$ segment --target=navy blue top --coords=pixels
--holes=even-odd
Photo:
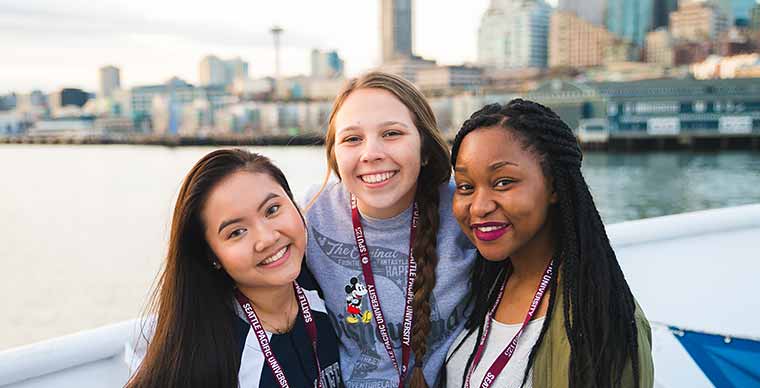
[[[284,372],[290,386],[294,388],[309,387],[316,387],[317,368],[310,339],[299,306],[299,313],[293,328],[289,333],[277,334],[267,332],[271,347]],[[330,321],[317,285],[309,271],[304,267],[297,280],[307,297],[318,330],[317,349],[322,371],[321,376],[323,388],[338,388],[344,386],[341,377],[336,334]],[[273,373],[265,361],[258,341],[240,308],[236,322],[238,346],[237,351],[240,358],[239,382],[241,388],[259,387],[263,388],[278,387]]]

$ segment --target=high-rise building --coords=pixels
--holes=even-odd
[[[679,7],[694,3],[699,4],[711,5],[715,8],[719,9],[721,13],[725,16],[729,25],[733,24],[734,20],[734,16],[733,5],[737,0],[679,0]]]
[[[131,100],[130,110],[136,127],[143,131],[150,131],[152,127],[160,132],[162,126],[170,128],[169,133],[176,133],[178,126],[169,122],[178,117],[182,109],[198,99],[208,100],[213,111],[220,109],[224,104],[229,95],[224,86],[220,85],[213,85],[196,87],[177,77],[173,77],[164,84],[135,87],[130,90]],[[158,107],[164,110],[163,113],[154,111],[157,100],[159,102]],[[169,120],[160,125],[155,123],[164,119]]]
[[[558,11],[562,11],[571,12],[587,22],[598,25],[605,25],[605,16],[607,0],[559,0],[557,8]]]
[[[662,27],[648,33],[646,37],[645,53],[646,61],[650,63],[655,63],[667,67],[673,66],[674,62],[674,50],[672,38],[668,29]]]
[[[697,42],[715,39],[719,33],[727,29],[728,25],[727,17],[717,6],[709,2],[680,2],[678,10],[670,14],[670,24],[672,36],[676,40],[692,42]]]
[[[210,54],[202,59],[199,67],[200,77],[200,85],[224,85],[226,82],[226,69],[223,61],[219,58]]]
[[[119,68],[110,65],[99,68],[100,93],[100,97],[110,97],[113,91],[120,88],[120,72]]]
[[[380,0],[381,10],[380,15],[382,59],[383,63],[397,59],[410,58],[413,54],[413,33],[412,29],[413,7],[413,0]]]
[[[547,66],[547,50],[551,7],[542,0],[491,0],[491,4],[482,17],[478,35],[478,64],[489,69],[522,68],[542,68]]]
[[[751,10],[756,4],[756,0],[733,0],[731,1],[734,23],[738,26],[748,26],[751,19]]]
[[[677,9],[679,0],[651,0],[651,5],[644,3],[635,4],[629,0],[622,0],[622,2],[613,0],[558,0],[557,11],[566,11],[574,13],[582,19],[590,23],[607,26],[607,22],[606,15],[610,12],[615,15],[619,15],[623,12],[630,13],[629,20],[636,18],[640,21],[641,17],[630,11],[638,7],[643,12],[649,12],[651,9],[651,25],[643,28],[651,30],[661,27],[667,27],[669,22],[669,13]],[[625,3],[631,10],[625,10],[619,9],[619,5]],[[608,7],[618,7],[618,10],[608,10]],[[743,1],[755,1],[753,0],[740,0]],[[643,19],[648,20],[649,16]]]
[[[593,24],[581,18],[574,13],[563,11],[555,11],[551,17],[549,39],[549,67],[574,67],[578,68],[598,66],[603,64],[606,50],[616,37],[602,26]]]
[[[677,10],[678,6],[678,0],[654,0],[653,7],[653,19],[652,30],[654,30],[663,27],[667,28],[669,25],[669,14]]]
[[[619,37],[630,41],[639,47],[643,46],[646,33],[652,29],[654,24],[654,0],[608,0],[606,19],[606,26],[608,30]]]
[[[696,0],[701,2],[715,5],[722,12],[726,19],[728,26],[733,25],[734,21],[734,4],[738,0]]]
[[[321,51],[314,48],[311,53],[311,74],[313,77],[324,78],[335,78],[343,75],[344,67],[344,63],[336,51]]]
[[[213,55],[208,55],[201,60],[199,67],[199,72],[200,84],[204,86],[215,85],[221,85],[226,86],[232,84],[235,79],[244,79],[248,77],[248,63],[238,57],[226,60],[223,60]]]
[[[627,39],[623,39],[615,38],[613,34],[613,38],[605,49],[604,60],[604,65],[611,65],[617,63],[624,63],[639,62],[641,55],[640,48]]]
[[[243,61],[240,57],[236,57],[228,60],[223,60],[225,66],[226,74],[226,84],[230,84],[237,79],[248,79],[248,69],[249,65],[248,62]]]
[[[760,31],[760,3],[758,3],[751,9],[750,14],[750,23],[749,25],[751,29],[756,31]]]

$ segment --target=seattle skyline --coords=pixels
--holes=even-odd
[[[21,4],[0,0],[0,44],[4,49],[0,66],[0,94],[14,91],[24,93],[36,89],[51,91],[66,87],[76,87],[94,91],[98,84],[98,69],[106,64],[120,67],[123,87],[162,83],[174,75],[197,84],[200,59],[210,54],[226,57],[239,56],[250,64],[250,77],[257,78],[272,75],[274,71],[274,49],[269,29],[274,25],[282,26],[282,76],[309,74],[310,49],[335,49],[345,61],[347,76],[353,76],[380,64],[379,2],[375,0],[356,2],[345,0],[280,2],[261,7],[255,4],[223,0],[211,7],[172,0],[150,3],[144,0],[121,3],[110,0],[93,3],[80,0],[71,0],[64,5],[50,0],[35,0]],[[466,3],[454,0],[416,0],[413,27],[415,53],[443,64],[457,64],[476,61],[477,33],[481,17],[491,0],[476,0]]]

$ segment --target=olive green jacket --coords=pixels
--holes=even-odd
[[[570,348],[564,325],[563,302],[561,287],[557,287],[557,299],[551,321],[537,353],[533,366],[533,375],[532,382],[534,388],[565,388],[569,386],[568,373],[570,354]],[[635,314],[636,325],[638,330],[638,355],[640,371],[639,387],[634,385],[630,362],[627,364],[621,379],[621,388],[653,388],[654,382],[654,368],[651,353],[651,329],[648,321],[637,302]]]

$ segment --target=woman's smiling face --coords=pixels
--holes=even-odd
[[[335,128],[336,132],[334,152],[339,174],[343,183],[348,190],[357,196],[359,208],[366,215],[377,218],[389,218],[399,213],[411,205],[416,192],[416,186],[421,167],[421,137],[408,108],[392,93],[379,88],[367,88],[354,90],[346,99],[335,116]]]
[[[205,238],[223,268],[241,289],[252,289],[290,284],[299,274],[306,246],[305,227],[300,213],[283,188],[269,174],[241,171],[232,174],[224,179],[210,191],[201,213],[205,229]]]
[[[544,174],[537,156],[514,134],[513,130],[500,127],[478,128],[464,137],[459,148],[455,170],[456,190],[453,201],[453,212],[461,228],[485,258],[491,261],[499,261],[528,252],[545,250],[534,245],[552,241],[549,225],[549,216],[551,205],[557,202],[557,198]]]

